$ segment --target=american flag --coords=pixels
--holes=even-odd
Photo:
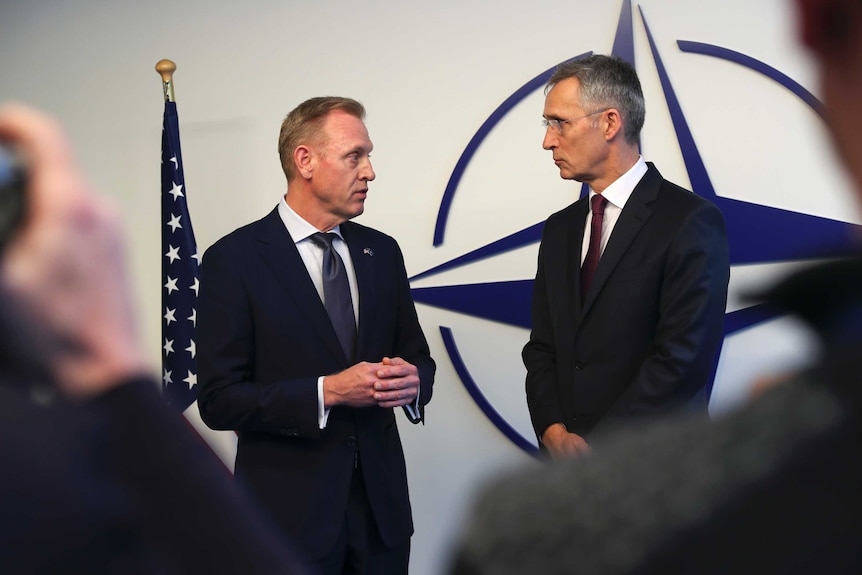
[[[162,142],[161,174],[162,188],[162,289],[163,389],[167,402],[182,412],[195,401],[197,396],[197,372],[195,360],[195,341],[196,305],[199,282],[199,268],[200,262],[188,209],[180,144],[176,102],[165,102]]]

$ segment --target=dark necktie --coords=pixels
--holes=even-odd
[[[591,199],[591,204],[592,218],[590,232],[590,238],[588,250],[581,269],[581,290],[582,302],[588,292],[591,284],[601,256],[601,240],[604,210],[609,201],[599,194],[595,194]]]
[[[319,232],[312,235],[311,239],[323,249],[323,257],[322,272],[325,307],[343,349],[348,360],[353,360],[356,331],[355,318],[349,284],[343,261],[333,247],[334,233],[327,233]]]

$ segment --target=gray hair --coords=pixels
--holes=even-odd
[[[546,94],[556,83],[569,78],[576,78],[579,82],[578,103],[586,112],[593,112],[606,108],[616,108],[620,113],[624,122],[624,138],[631,144],[636,144],[645,120],[645,104],[640,82],[633,66],[615,56],[592,55],[584,58],[571,60],[560,64],[550,78],[545,89]]]

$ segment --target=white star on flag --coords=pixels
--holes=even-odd
[[[166,224],[172,228],[172,232],[175,232],[177,228],[182,228],[182,226],[180,222],[180,216],[178,215],[174,215],[172,214],[171,220]]]
[[[169,294],[173,292],[174,291],[178,291],[177,283],[177,279],[175,278],[168,277],[167,282],[164,287],[167,289]]]
[[[197,378],[196,374],[195,374],[190,371],[188,371],[188,375],[183,381],[189,384],[190,387],[197,384]]]
[[[179,255],[179,247],[169,246],[169,251],[164,255],[169,258],[171,264],[176,260],[181,259]]]
[[[174,201],[175,201],[180,197],[184,197],[183,193],[182,192],[182,185],[179,185],[175,183],[173,183],[173,187],[172,188],[168,193],[172,195],[174,197]]]

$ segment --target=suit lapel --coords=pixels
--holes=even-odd
[[[258,237],[258,245],[264,259],[283,288],[286,296],[294,301],[295,306],[306,319],[310,329],[309,336],[315,335],[320,339],[333,355],[343,359],[347,363],[344,354],[326,310],[291,237],[278,214],[277,208],[261,221],[260,233]]]
[[[663,180],[659,172],[652,164],[648,162],[648,170],[633,191],[622,212],[614,228],[611,236],[598,264],[592,283],[583,303],[583,312],[586,313],[598,294],[637,236],[642,227],[652,214],[652,208],[648,206],[657,198],[659,189]]]
[[[568,228],[568,236],[565,243],[567,252],[566,261],[566,269],[569,270],[567,292],[571,297],[570,301],[573,301],[572,312],[576,320],[581,316],[582,308],[580,281],[582,246],[589,203],[588,196],[576,202],[573,214],[574,221]]]

